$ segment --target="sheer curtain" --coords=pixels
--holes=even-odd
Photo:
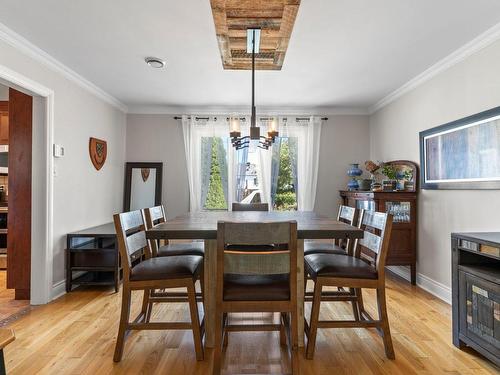
[[[318,173],[321,129],[322,123],[321,118],[311,116],[307,124],[302,132],[302,136],[298,140],[297,173],[298,186],[297,189],[297,198],[298,210],[303,211],[313,211],[316,197]]]
[[[273,151],[276,146],[274,145],[269,149],[267,150],[259,148],[258,150],[259,158],[260,165],[258,178],[259,180],[261,192],[261,203],[268,203],[272,210],[272,202],[271,198],[272,186],[272,163]],[[267,134],[267,123],[262,122],[260,125],[261,129],[261,135]]]
[[[322,121],[320,117],[311,116],[310,119],[297,121],[296,119],[288,117],[286,121],[280,120],[280,135],[284,137],[295,138],[297,141],[297,154],[292,157],[297,162],[294,166],[294,178],[297,182],[296,186],[297,204],[299,211],[310,211],[314,210],[316,195],[318,173],[319,159],[320,140]]]
[[[210,163],[211,147],[214,137],[220,138],[224,144],[226,152],[226,161],[218,159],[221,167],[225,164],[227,167],[221,169],[221,177],[223,180],[223,187],[229,210],[235,198],[236,187],[235,178],[236,168],[234,148],[229,144],[227,115],[209,117],[209,120],[201,120],[197,121],[195,115],[184,115],[182,118],[182,125],[189,186],[190,200],[190,212],[196,212],[202,210],[204,202],[207,192],[210,178],[209,167]],[[203,139],[208,140],[203,143]]]

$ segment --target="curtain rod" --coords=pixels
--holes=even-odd
[[[307,117],[296,117],[296,121],[305,121],[310,119]],[[208,120],[211,118],[207,117],[195,117],[195,120]],[[260,120],[264,120],[264,121],[273,119],[271,118],[273,117],[261,117]],[[179,120],[183,118],[175,115],[174,118],[175,120]],[[325,120],[324,121],[328,120],[328,117],[322,117],[321,120]],[[240,118],[240,120],[245,120],[245,118]],[[285,120],[288,118],[286,117],[282,118]],[[188,117],[188,119],[191,119],[191,117]]]

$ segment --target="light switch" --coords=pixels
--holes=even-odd
[[[60,145],[54,144],[53,151],[54,157],[59,158],[64,157],[65,152],[64,147]]]

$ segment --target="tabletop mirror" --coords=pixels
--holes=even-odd
[[[125,179],[124,212],[131,211],[161,205],[162,187],[162,175],[163,163],[159,162],[126,162]]]

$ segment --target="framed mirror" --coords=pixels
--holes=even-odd
[[[163,163],[159,162],[127,162],[125,170],[125,183],[124,206],[124,212],[131,211],[161,205],[162,197],[162,175]]]

